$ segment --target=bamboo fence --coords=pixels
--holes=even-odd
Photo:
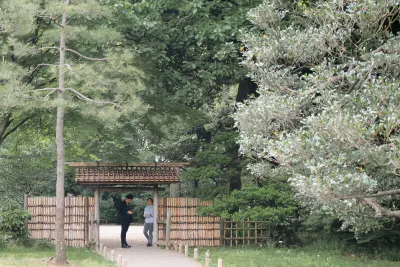
[[[200,217],[197,213],[197,208],[201,206],[208,206],[213,205],[213,201],[202,201],[196,198],[159,198],[159,220],[166,220],[167,210],[171,213],[170,240],[173,242],[183,243],[192,246],[221,246],[220,234],[221,232],[221,222],[220,217],[210,216],[206,216]],[[159,234],[158,236],[159,240],[166,240],[166,224],[158,224]]]
[[[88,215],[94,213],[94,197],[65,197],[65,220],[64,233],[67,246],[78,247],[83,247],[89,243],[89,236],[93,236],[93,232],[89,234],[89,228],[92,229],[89,224],[90,220]],[[46,239],[54,241],[55,235],[56,197],[29,197],[27,201],[27,207],[33,218],[28,223],[28,228],[31,238],[36,239]]]
[[[224,240],[222,245],[226,246],[230,246],[251,245],[261,245],[265,243],[269,239],[270,235],[270,226],[267,222],[259,221],[252,221],[249,219],[242,221],[222,221],[221,224],[223,228],[223,234],[222,239]]]

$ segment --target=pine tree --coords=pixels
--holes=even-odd
[[[134,56],[132,52],[122,48],[122,39],[116,31],[108,26],[111,13],[108,7],[102,5],[102,1],[90,0],[28,0],[15,0],[1,3],[1,16],[3,60],[1,71],[2,110],[12,109],[19,113],[24,109],[35,110],[42,109],[57,110],[56,131],[57,162],[56,207],[56,264],[63,266],[66,262],[66,247],[64,237],[64,122],[69,111],[79,112],[88,117],[104,122],[116,122],[121,115],[142,114],[146,109],[136,95],[141,88],[140,82],[142,74],[134,68]],[[33,35],[33,39],[28,39]]]

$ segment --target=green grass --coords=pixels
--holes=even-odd
[[[44,265],[42,261],[43,259],[47,259],[50,257],[55,257],[55,248],[23,248],[18,247],[14,248],[0,249],[0,266],[15,267],[35,267],[52,266],[50,265]],[[116,267],[110,262],[105,260],[99,255],[95,253],[90,250],[83,248],[67,248],[67,259],[70,264],[67,266],[72,267]]]
[[[369,258],[352,255],[344,255],[337,250],[297,248],[293,249],[281,248],[199,248],[199,255],[201,263],[205,264],[205,253],[207,249],[210,250],[211,260],[211,267],[217,267],[218,257],[223,260],[223,267],[353,267],[400,267],[400,262],[387,261],[383,260],[377,260]]]

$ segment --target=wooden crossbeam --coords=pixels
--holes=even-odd
[[[118,163],[98,162],[66,162],[65,164],[70,166],[73,167],[127,167],[125,166],[132,167],[182,167],[190,165],[190,163],[180,162],[155,163]]]
[[[154,191],[154,187],[101,187],[99,188],[100,192],[123,192],[140,191]],[[157,188],[157,191],[164,191],[167,189],[165,188]]]

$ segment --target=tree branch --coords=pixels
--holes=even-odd
[[[38,64],[35,68],[28,73],[29,74],[33,73],[35,71],[39,68],[43,66],[57,66],[59,65],[51,64]]]
[[[395,190],[380,191],[376,193],[373,194],[353,196],[342,196],[338,197],[342,200],[347,199],[359,198],[357,199],[363,198],[367,198],[380,197],[384,196],[395,195],[400,194],[400,189],[393,189]]]
[[[18,124],[8,131],[5,135],[1,137],[0,142],[0,144],[12,133],[14,132],[27,121],[33,117],[35,115],[30,115],[32,116],[29,116],[20,121]]]
[[[0,125],[0,140],[4,140],[3,139],[3,135],[7,128],[11,123],[10,118],[11,118],[11,114],[7,114],[3,120]],[[1,141],[0,142],[1,144]]]
[[[363,203],[371,207],[375,210],[375,216],[376,218],[391,217],[395,217],[400,218],[400,211],[394,211],[388,210],[386,209],[376,202],[376,200],[369,198],[364,198],[363,201]]]
[[[105,58],[92,58],[85,56],[78,52],[74,50],[68,48],[68,49],[65,50],[73,53],[74,53],[79,56],[85,59],[95,61],[104,61],[107,59]]]
[[[59,89],[57,88],[40,88],[42,89],[37,89],[33,90],[34,92],[39,91],[54,91]]]
[[[104,102],[96,101],[85,96],[79,92],[71,88],[66,88],[66,90],[70,91],[74,94],[80,99],[90,102],[92,102],[96,104],[107,104],[116,105],[115,103],[111,102]]]
[[[370,80],[371,82],[372,78],[372,73],[374,69],[374,61],[373,58],[371,64],[370,69],[368,75],[368,80]]]
[[[46,50],[53,49],[60,50],[60,48],[58,47],[42,47],[38,49],[41,50],[45,50],[48,49]]]

